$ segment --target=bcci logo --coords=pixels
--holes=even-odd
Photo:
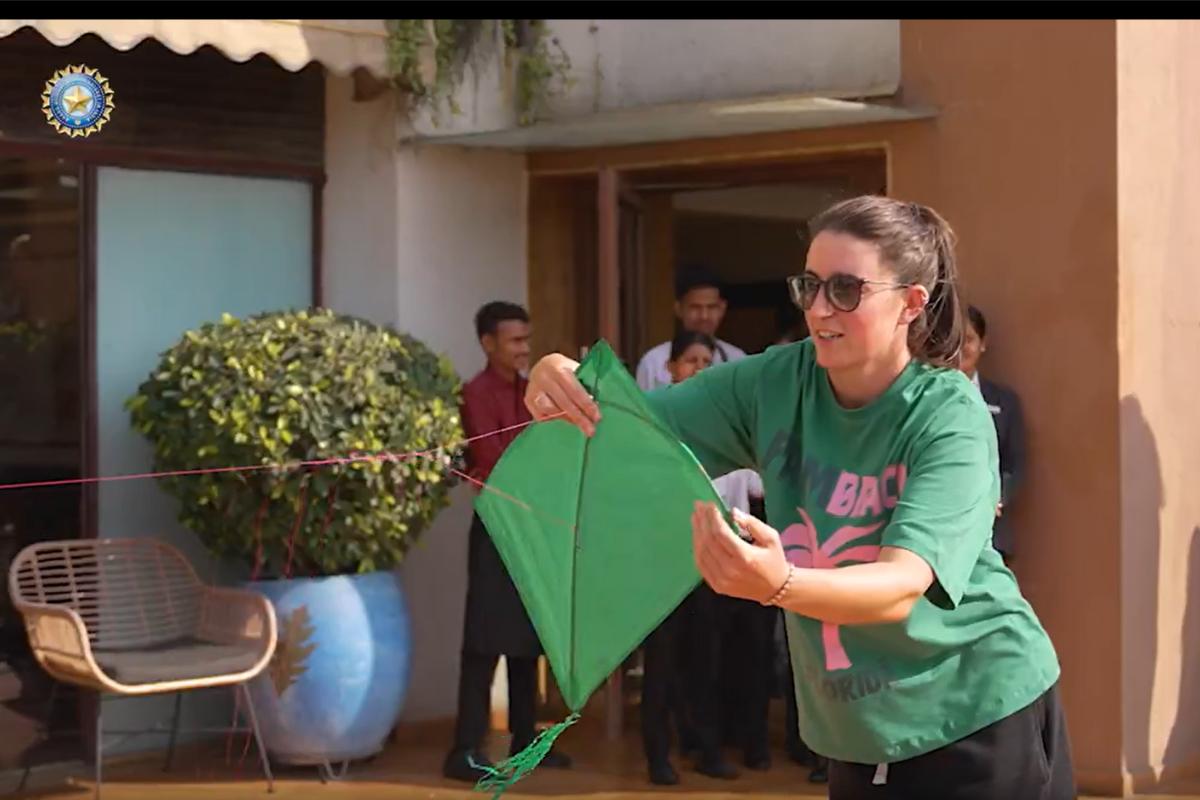
[[[113,92],[106,79],[97,71],[81,64],[57,71],[46,84],[42,96],[42,110],[49,124],[59,132],[72,138],[85,137],[100,130],[109,119],[114,107]]]

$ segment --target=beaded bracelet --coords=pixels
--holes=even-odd
[[[795,566],[789,563],[787,575],[783,583],[772,597],[761,603],[764,606],[775,606],[782,598],[791,583],[795,570]]]

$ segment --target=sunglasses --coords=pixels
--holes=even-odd
[[[869,280],[845,273],[837,273],[823,280],[809,271],[800,275],[788,276],[787,282],[792,301],[804,311],[810,310],[823,286],[826,299],[833,308],[845,312],[855,311],[862,299],[864,286],[870,284],[896,289],[909,287],[913,284]]]

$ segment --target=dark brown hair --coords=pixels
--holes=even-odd
[[[956,261],[954,252],[955,236],[948,223],[936,212],[927,206],[880,196],[866,195],[842,201],[813,218],[809,224],[811,239],[823,231],[841,233],[877,245],[883,261],[902,283],[924,286],[930,292],[930,298],[922,315],[912,322],[909,329],[908,346],[914,357],[932,365],[953,368],[958,366],[964,336],[962,304],[958,295]]]
[[[967,320],[981,340],[986,339],[987,331],[987,324],[986,319],[981,310],[971,304],[967,309]]]
[[[668,361],[673,362],[678,360],[693,344],[700,344],[715,354],[716,344],[714,338],[704,333],[684,330],[677,334],[672,341]]]
[[[513,303],[502,301],[494,301],[486,304],[478,310],[475,316],[475,326],[477,334],[477,338],[482,339],[484,335],[496,334],[501,322],[513,320],[527,323],[530,322],[528,312],[521,306]]]

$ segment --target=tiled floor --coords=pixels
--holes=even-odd
[[[539,769],[507,793],[511,798],[573,798],[595,800],[673,795],[695,800],[714,800],[718,798],[773,798],[825,797],[824,788],[807,783],[807,772],[776,753],[776,763],[768,773],[744,773],[735,781],[717,781],[681,768],[682,785],[666,789],[652,786],[645,780],[639,738],[634,733],[617,742],[605,741],[598,724],[585,719],[563,736],[562,749],[575,757],[576,765],[570,771]],[[278,769],[275,797],[281,800],[322,800],[351,797],[357,800],[394,800],[398,798],[463,799],[484,797],[469,786],[444,780],[440,775],[440,766],[450,731],[436,727],[406,734],[406,740],[394,743],[372,762],[354,766],[344,780],[322,786],[314,769]],[[245,798],[255,800],[268,798],[253,748],[239,769],[236,759],[227,767],[223,747],[182,751],[175,771],[164,775],[159,761],[126,762],[107,766],[103,791],[104,800],[184,800],[188,798]],[[91,797],[92,782],[80,776],[72,785],[30,792],[27,796],[53,800],[82,800]],[[1200,800],[1200,784],[1181,788],[1194,794],[1148,795],[1142,799],[1170,797],[1174,800]],[[241,754],[240,742],[234,753]]]

